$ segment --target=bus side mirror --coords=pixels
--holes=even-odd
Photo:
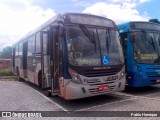
[[[135,42],[135,38],[136,34],[137,33],[133,32],[131,34],[131,42],[134,43]]]

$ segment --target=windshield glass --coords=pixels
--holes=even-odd
[[[139,32],[135,32],[135,36],[134,49],[134,57],[138,62],[143,63],[160,63],[160,56],[159,58],[160,52],[160,33],[152,32],[148,32],[144,30],[143,30]]]
[[[121,64],[124,62],[123,59],[123,55],[121,46],[119,40],[118,36],[118,32],[114,30],[105,29],[101,29],[93,27],[79,26],[67,26],[66,29],[66,36],[68,52],[69,63],[73,65],[80,66],[91,66],[110,65],[114,65]]]

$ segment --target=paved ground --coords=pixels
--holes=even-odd
[[[152,86],[143,88],[135,89],[127,88],[125,91],[112,94],[93,97],[76,100],[68,101],[66,101],[58,97],[51,97],[49,98],[44,96],[39,88],[33,85],[26,82],[11,81],[5,80],[0,80],[0,111],[160,111],[160,85]],[[67,120],[74,119],[90,119],[89,117],[87,118],[80,117],[76,118],[72,117],[73,118],[66,117],[68,118],[62,118],[58,117],[60,118],[53,118],[56,119],[63,119]],[[139,119],[149,119],[140,117],[138,118],[137,117],[131,118],[117,118],[113,117],[111,118],[107,118],[108,119]],[[106,118],[100,118],[96,117],[95,118],[91,118],[97,120],[102,119],[106,120]],[[54,119],[52,118],[45,118],[48,119]],[[3,118],[7,120],[9,119],[7,118]],[[16,118],[10,118],[14,120]],[[154,119],[158,119],[159,118],[154,118]],[[34,118],[30,118],[31,120]]]

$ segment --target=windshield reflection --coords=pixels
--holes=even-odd
[[[67,26],[66,33],[66,37],[68,52],[69,63],[73,65],[80,66],[99,66],[104,64],[111,65],[116,65],[121,64],[124,62],[123,59],[123,55],[121,46],[119,40],[118,36],[118,32],[114,30],[106,29],[100,29],[92,27],[76,26]],[[103,58],[108,61],[105,63],[103,63]]]
[[[160,33],[152,32],[147,32],[143,30],[139,32],[135,32],[135,36],[134,49],[134,57],[138,62],[143,63],[160,63],[160,56],[159,58],[160,52]]]

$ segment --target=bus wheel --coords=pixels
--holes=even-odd
[[[39,71],[38,78],[38,84],[41,89],[42,87],[42,73],[43,72]]]

